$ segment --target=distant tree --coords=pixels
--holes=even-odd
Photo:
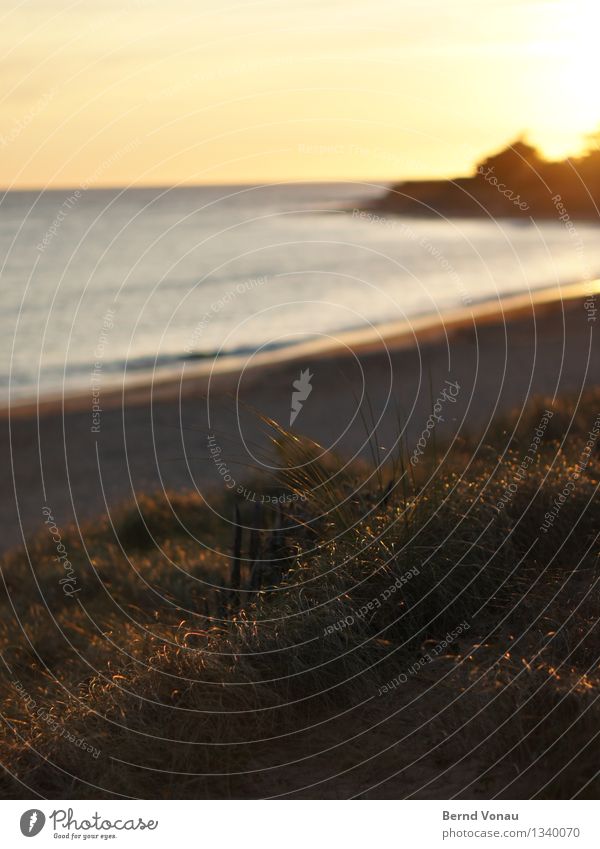
[[[576,164],[587,193],[595,199],[596,204],[600,204],[600,128],[591,134],[586,135],[586,147],[582,155],[578,159]],[[593,211],[597,213],[596,206]]]
[[[519,184],[535,176],[535,172],[544,166],[546,162],[535,147],[527,143],[522,136],[499,152],[488,157],[477,165],[478,174],[492,172],[498,177],[515,185]]]
[[[585,135],[586,143],[586,148],[583,155],[597,155],[600,151],[600,127],[595,131],[591,133]]]

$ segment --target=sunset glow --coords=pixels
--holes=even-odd
[[[161,2],[101,3],[34,0],[4,11],[0,36],[5,90],[0,108],[1,182],[4,187],[64,186],[91,180],[96,186],[338,179],[388,180],[402,177],[464,173],[484,153],[524,132],[551,157],[579,150],[583,135],[596,129],[600,113],[593,96],[600,64],[594,42],[598,29],[598,8],[594,2],[473,0],[365,4],[335,0],[288,5],[275,2],[243,2],[216,8],[212,4],[173,0],[168,17]]]

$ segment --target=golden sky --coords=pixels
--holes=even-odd
[[[477,159],[523,132],[551,158],[578,150],[583,135],[600,124],[598,35],[600,19],[599,0],[211,0],[22,0],[4,0],[0,10],[0,49],[3,87],[0,96],[0,183],[3,187],[153,185],[185,183],[352,179],[380,181],[413,176],[451,176],[469,171]]]

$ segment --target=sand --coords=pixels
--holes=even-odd
[[[492,303],[468,306],[441,316],[340,336],[334,345],[307,344],[291,353],[280,351],[210,373],[211,364],[182,365],[181,371],[155,381],[101,388],[99,410],[94,418],[91,391],[71,397],[21,403],[0,411],[2,445],[0,535],[3,550],[19,543],[42,524],[42,507],[48,506],[59,523],[84,521],[138,494],[162,488],[200,490],[208,500],[224,486],[240,490],[240,498],[262,498],[262,494],[244,485],[257,469],[269,469],[274,460],[269,448],[271,432],[259,415],[266,415],[289,428],[293,383],[304,369],[310,372],[311,389],[291,429],[347,457],[370,457],[369,436],[382,461],[393,451],[401,433],[409,454],[418,448],[419,438],[452,441],[467,433],[483,436],[494,416],[521,408],[531,396],[577,394],[600,381],[600,350],[595,337],[597,318],[592,311],[590,293],[600,293],[600,282],[506,298]],[[434,407],[438,413],[434,426],[430,417]]]

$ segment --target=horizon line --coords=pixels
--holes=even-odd
[[[374,179],[360,178],[340,177],[327,179],[283,178],[278,180],[260,181],[245,181],[190,183],[184,182],[178,183],[118,184],[111,184],[85,187],[80,183],[43,186],[36,185],[28,186],[0,186],[0,193],[4,194],[13,193],[39,193],[55,191],[119,191],[137,189],[143,190],[152,189],[186,189],[220,187],[245,187],[249,188],[275,186],[290,184],[307,185],[353,184],[377,187],[383,187],[399,183],[426,180],[449,179],[459,179],[455,177],[418,177]]]

